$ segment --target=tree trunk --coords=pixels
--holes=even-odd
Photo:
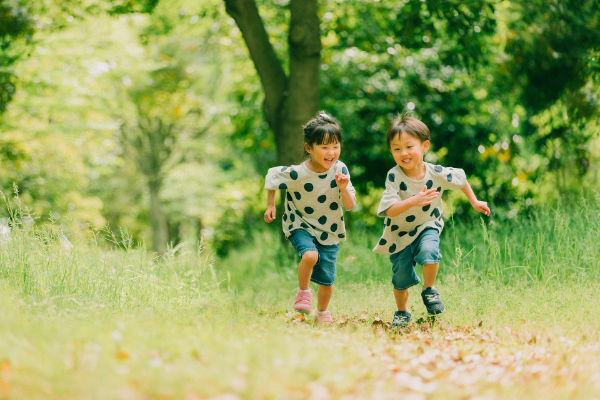
[[[290,0],[290,11],[289,45],[290,53],[290,73],[288,87],[288,94],[284,99],[284,106],[280,117],[283,122],[281,132],[275,133],[279,164],[284,165],[296,164],[301,161],[304,150],[304,138],[302,128],[318,111],[319,99],[319,67],[321,47],[317,0]]]
[[[159,195],[162,184],[156,182],[152,182],[149,184],[150,198],[150,216],[152,228],[152,250],[162,255],[166,251],[168,242],[168,224]]]
[[[317,0],[292,0],[290,4],[291,16],[289,34],[290,56],[290,77],[286,76],[280,61],[277,57],[270,42],[254,0],[225,0],[226,11],[236,22],[245,40],[256,69],[260,77],[265,94],[263,109],[266,120],[274,133],[277,151],[277,157],[279,165],[290,165],[300,163],[303,155],[303,141],[302,126],[316,114],[319,102],[318,79],[320,53],[321,47]]]

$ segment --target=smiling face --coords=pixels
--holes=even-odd
[[[305,142],[305,149],[310,154],[311,158],[312,169],[316,172],[324,172],[330,169],[340,156],[341,146],[339,142],[335,141],[331,143],[327,143],[326,142],[321,144],[314,143],[312,146]]]
[[[416,137],[410,135],[405,132],[401,132],[401,134],[395,136],[390,142],[390,150],[396,162],[404,171],[409,176],[422,172],[424,166],[423,161],[423,156],[429,148],[430,140],[422,141]]]

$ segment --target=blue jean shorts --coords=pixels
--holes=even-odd
[[[297,229],[290,232],[290,236],[288,238],[300,257],[308,251],[317,251],[319,256],[317,262],[313,268],[311,277],[311,281],[317,284],[325,286],[330,286],[334,284],[337,255],[339,248],[339,244],[329,245],[323,245],[318,242],[316,238],[312,236],[306,231],[302,229]]]
[[[412,243],[401,251],[390,256],[390,260],[392,263],[392,269],[393,275],[391,281],[395,290],[404,290],[419,283],[420,280],[415,271],[415,266],[417,262],[419,265],[438,264],[442,257],[439,251],[439,233],[437,229],[431,228],[425,228],[420,234]]]

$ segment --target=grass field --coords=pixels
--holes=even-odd
[[[289,311],[296,286],[296,256],[279,242],[277,235],[267,231],[256,234],[253,242],[222,259],[211,261],[210,256],[187,244],[159,259],[127,246],[127,239],[110,247],[72,238],[72,248],[54,227],[36,229],[14,226],[10,242],[5,237],[0,246],[0,399],[322,399],[502,399],[507,398],[600,399],[600,303],[600,204],[583,202],[571,212],[543,209],[530,216],[486,225],[448,224],[442,238],[443,260],[438,287],[448,311],[434,322],[427,321],[418,294],[411,298],[414,323],[404,331],[392,332],[385,328],[394,311],[387,258],[370,252],[377,235],[357,231],[340,248],[336,288],[330,309],[336,323],[331,327],[319,327]]]

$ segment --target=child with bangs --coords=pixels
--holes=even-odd
[[[335,119],[324,112],[319,112],[316,117],[310,120],[304,127],[304,146],[306,154],[311,157],[299,165],[280,166],[269,169],[265,182],[265,187],[268,191],[268,207],[264,215],[265,222],[270,223],[276,219],[275,196],[277,190],[286,190],[284,213],[282,217],[282,225],[285,236],[291,242],[301,259],[298,266],[298,276],[299,288],[294,301],[294,309],[302,313],[311,313],[313,295],[309,286],[310,280],[318,285],[316,323],[332,324],[332,317],[327,309],[332,295],[339,242],[346,240],[346,236],[342,206],[347,210],[351,210],[356,202],[355,193],[347,166],[339,160],[342,142],[341,127]]]
[[[397,307],[391,326],[396,327],[406,326],[411,320],[411,314],[408,307],[409,288],[419,283],[420,279],[415,272],[416,263],[422,266],[424,284],[421,292],[421,296],[428,313],[434,315],[444,312],[444,305],[434,285],[442,255],[439,251],[439,238],[444,225],[442,195],[444,190],[460,189],[466,196],[475,210],[489,216],[490,210],[486,203],[477,199],[470,186],[462,169],[434,165],[423,161],[424,154],[430,149],[430,132],[426,125],[417,119],[404,115],[393,121],[387,131],[387,145],[397,165],[390,169],[387,175],[386,186],[378,210],[378,216],[385,218],[383,234],[373,251],[382,254],[389,255],[392,266],[392,284]]]

